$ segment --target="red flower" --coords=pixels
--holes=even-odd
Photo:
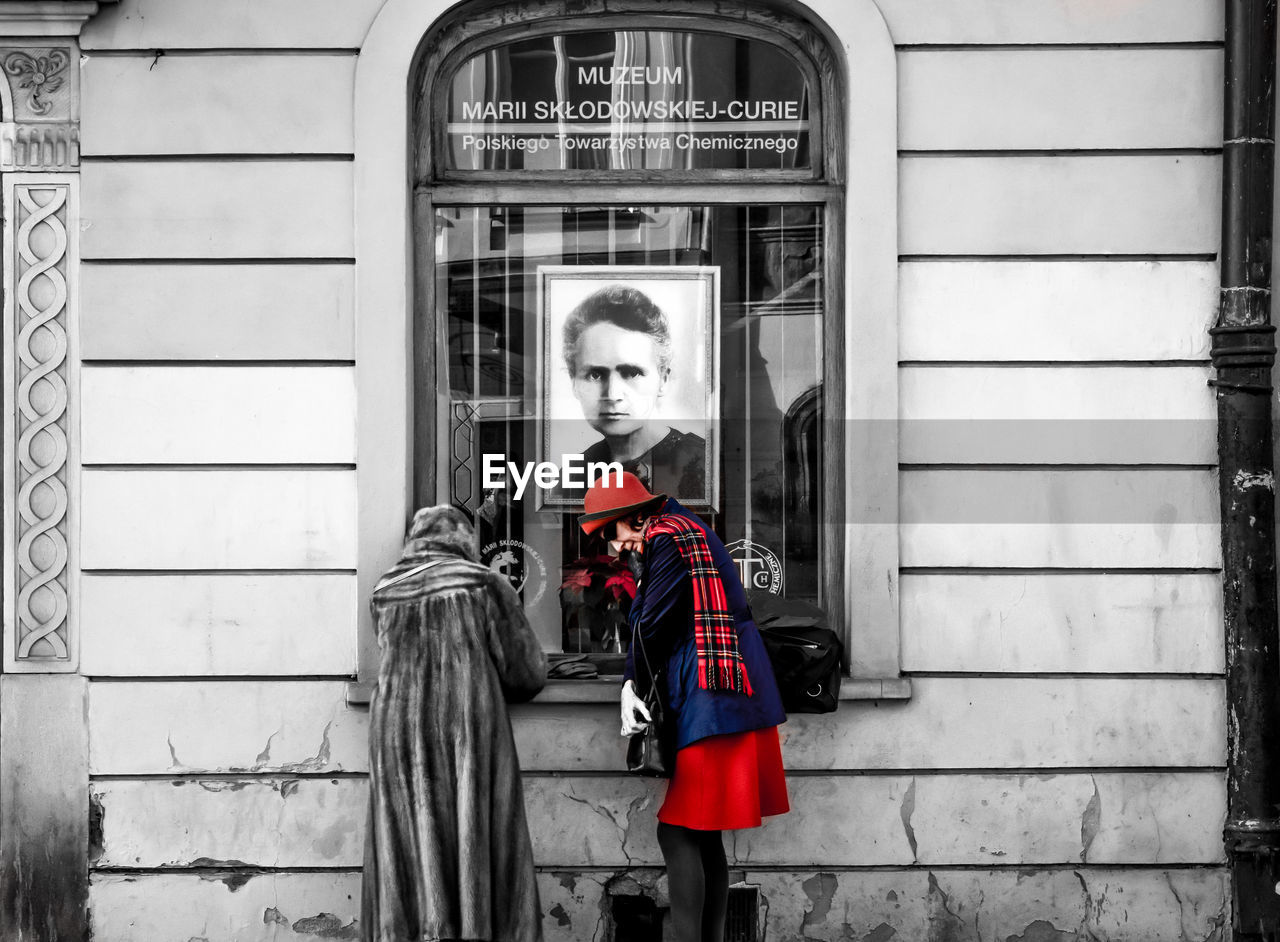
[[[620,601],[623,596],[633,600],[637,589],[634,575],[629,568],[616,557],[605,555],[582,557],[564,566],[561,589],[569,591],[574,598],[581,599],[586,592],[596,586],[595,591],[603,592],[615,602]]]
[[[630,599],[634,599],[636,592],[636,584],[633,574],[628,570],[614,573],[605,581],[605,588],[612,590],[615,601],[620,600],[624,593]]]
[[[592,573],[588,568],[583,567],[579,568],[567,568],[564,572],[564,577],[561,588],[576,588],[584,590],[590,587],[592,579]]]

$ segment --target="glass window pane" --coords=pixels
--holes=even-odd
[[[447,499],[476,516],[484,561],[505,572],[520,591],[535,625],[549,647],[603,654],[624,651],[626,594],[610,585],[605,543],[578,530],[581,482],[520,485],[506,461],[520,468],[561,454],[546,445],[562,432],[605,460],[615,460],[702,515],[733,551],[749,591],[823,603],[827,589],[820,581],[824,490],[822,208],[811,204],[738,206],[497,206],[436,208],[435,275],[438,318],[420,311],[424,343],[446,330],[437,412],[441,441],[437,469],[439,495],[419,495],[424,500]],[[704,290],[714,276],[719,288],[718,309]],[[708,499],[698,484],[704,479],[715,484]]]
[[[574,32],[522,40],[482,52],[465,61],[454,74],[449,91],[443,166],[451,170],[585,170],[804,169],[810,167],[810,91],[803,71],[787,52],[769,43],[720,34],[677,31],[642,30]]]

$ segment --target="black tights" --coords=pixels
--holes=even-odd
[[[657,838],[666,864],[675,942],[723,942],[728,896],[728,869],[720,831],[701,831],[659,822],[657,826]]]

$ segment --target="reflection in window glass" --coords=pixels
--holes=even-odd
[[[487,50],[465,61],[455,73],[449,91],[444,167],[454,170],[582,170],[801,169],[810,167],[810,95],[804,73],[785,51],[768,43],[717,34],[647,30],[574,32],[528,39]]]
[[[683,275],[715,270],[719,283],[718,329],[710,345],[718,415],[702,416],[701,430],[718,444],[709,472],[719,484],[715,506],[695,508],[733,550],[749,590],[822,603],[820,573],[823,478],[823,361],[822,208],[792,204],[747,206],[445,207],[436,208],[436,304],[440,314],[418,313],[428,337],[443,329],[438,409],[438,495],[476,516],[485,563],[505,571],[517,586],[547,647],[598,654],[621,653],[626,641],[627,581],[609,567],[602,540],[584,537],[576,525],[577,505],[549,505],[531,480],[521,494],[511,473],[496,486],[485,480],[483,455],[500,456],[520,467],[543,458],[542,394],[558,373],[563,389],[574,388],[573,357],[539,330],[539,269],[549,266],[634,266],[650,270],[651,280],[622,271],[618,281],[663,297],[657,288]],[[621,375],[659,369],[657,347],[645,328],[612,326],[579,347],[599,389],[601,364]],[[570,420],[590,439],[608,435],[616,416],[589,415],[594,393],[575,392],[577,413]],[[652,448],[623,462],[658,490],[678,492],[680,482],[663,478]],[[669,304],[664,314],[671,334],[697,344],[693,305]],[[688,441],[687,420],[654,407],[647,416],[659,439],[674,431]]]

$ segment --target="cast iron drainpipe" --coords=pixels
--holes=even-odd
[[[1280,649],[1278,645],[1274,471],[1271,370],[1275,359],[1275,327],[1270,323],[1276,55],[1276,0],[1226,0],[1221,294],[1217,325],[1210,330],[1217,402],[1220,506],[1222,539],[1228,735],[1227,814],[1224,837],[1232,885],[1233,939],[1237,942],[1271,942],[1280,936]]]

